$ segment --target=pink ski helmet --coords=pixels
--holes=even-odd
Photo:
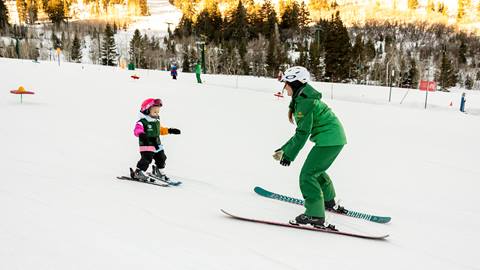
[[[157,106],[161,107],[163,105],[161,99],[157,99],[149,98],[142,102],[141,109],[140,111],[144,114],[148,115],[149,113],[149,109],[152,107]]]

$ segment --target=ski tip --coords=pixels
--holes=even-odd
[[[232,217],[233,217],[235,216],[229,213],[225,210],[224,209],[220,209],[221,212],[226,215]]]
[[[387,240],[387,238],[391,235],[387,234],[386,235],[374,236],[368,237],[368,239],[377,240]]]
[[[383,224],[389,223],[391,221],[391,217],[377,216],[375,216],[371,218],[371,221],[378,223]]]
[[[261,193],[266,192],[266,190],[258,186],[256,186],[255,185],[254,190],[256,193]]]

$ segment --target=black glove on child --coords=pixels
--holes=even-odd
[[[173,128],[169,128],[168,131],[169,134],[173,134],[177,135],[182,133],[181,132],[179,129]]]

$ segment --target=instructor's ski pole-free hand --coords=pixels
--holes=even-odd
[[[291,161],[285,159],[284,155],[284,151],[282,149],[278,149],[274,151],[273,157],[274,159],[280,161],[280,164],[283,166],[290,166]]]

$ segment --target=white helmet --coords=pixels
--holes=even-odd
[[[287,69],[284,73],[281,79],[282,82],[288,82],[299,81],[302,83],[307,83],[310,79],[310,74],[307,69],[301,66],[295,66]]]

